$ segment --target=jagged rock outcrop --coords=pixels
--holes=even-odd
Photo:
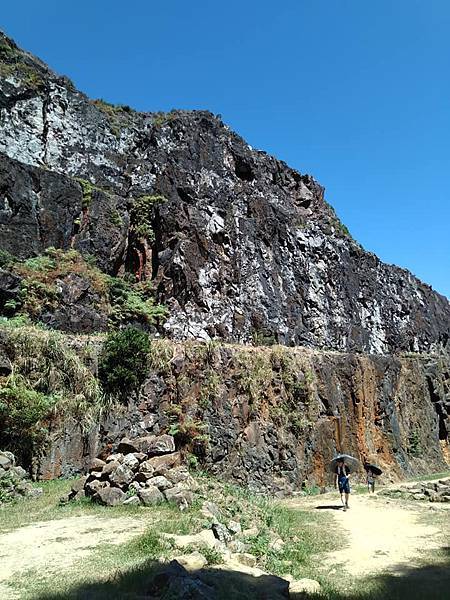
[[[0,35],[0,248],[24,258],[41,252],[49,245],[95,255],[101,268],[112,274],[134,273],[139,278],[152,279],[158,298],[170,308],[164,331],[174,338],[222,339],[241,342],[260,341],[351,351],[386,353],[399,350],[426,351],[438,345],[447,346],[450,334],[450,309],[448,300],[401,268],[386,265],[353,241],[324,198],[323,188],[310,177],[301,174],[269,155],[254,150],[209,112],[136,113],[127,107],[114,107],[101,101],[90,101],[65,78],[57,76],[40,61],[18,49],[12,41]],[[63,318],[56,325],[65,329]]]

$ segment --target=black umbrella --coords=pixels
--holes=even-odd
[[[375,465],[369,463],[365,463],[364,465],[364,469],[367,471],[369,470],[374,474],[378,476],[382,474],[383,471],[378,467]]]
[[[339,461],[343,461],[353,471],[359,469],[359,460],[349,455],[344,454],[340,454],[334,458],[330,463],[330,471],[335,473],[336,466]]]

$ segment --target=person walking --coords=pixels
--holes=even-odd
[[[382,473],[381,469],[378,467],[369,463],[368,461],[364,461],[364,468],[366,472],[367,477],[366,481],[367,481],[368,492],[374,494],[375,492],[375,481],[376,477]]]
[[[339,490],[344,510],[345,511],[349,509],[349,505],[350,485],[349,480],[350,472],[350,468],[345,464],[344,459],[339,459],[336,464],[334,475],[334,488],[339,487]],[[343,500],[345,495],[345,501]]]

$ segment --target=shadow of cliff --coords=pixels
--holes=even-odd
[[[167,573],[167,566],[153,561],[148,561],[130,570],[116,574],[108,580],[91,583],[82,584],[65,593],[47,593],[35,596],[35,600],[129,600],[133,599],[146,600],[281,600],[286,597],[295,600],[450,600],[450,548],[445,548],[445,559],[438,564],[400,568],[396,574],[380,574],[358,582],[359,591],[348,590],[338,592],[324,589],[323,593],[316,595],[301,593],[287,594],[287,590],[279,578],[267,575],[256,578],[243,572],[225,571],[213,567],[192,572],[186,577],[181,576],[176,572]]]

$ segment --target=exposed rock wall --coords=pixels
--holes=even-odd
[[[271,340],[284,344],[381,353],[397,350],[422,351],[448,343],[450,332],[449,301],[402,269],[384,264],[353,241],[324,198],[322,187],[309,176],[302,175],[266,153],[255,151],[224,125],[220,119],[206,112],[140,113],[90,100],[75,90],[68,80],[57,76],[38,60],[22,52],[4,36],[0,38],[0,247],[24,257],[40,253],[45,246],[72,247],[96,256],[101,267],[113,275],[127,271],[153,280],[159,299],[168,304],[170,315],[164,330],[174,338],[222,339],[240,342]],[[130,214],[138,198],[161,194],[168,202],[149,207],[147,216],[152,234],[140,239],[130,230]],[[91,181],[96,186],[88,201],[75,177]]]
[[[119,415],[113,413],[84,437],[75,423],[66,430],[59,423],[52,435],[52,451],[36,464],[36,476],[47,478],[84,471],[94,456],[103,456],[115,449],[124,435],[132,437],[169,431],[174,435],[179,448],[192,453],[203,466],[218,476],[256,488],[287,492],[300,486],[304,480],[321,485],[331,483],[326,466],[337,450],[374,461],[383,468],[387,479],[396,479],[409,475],[445,470],[449,466],[448,439],[450,400],[450,365],[448,358],[436,356],[404,356],[398,357],[368,356],[277,347],[269,348],[252,348],[206,344],[175,344],[155,341],[152,353],[152,368],[136,399]]]

